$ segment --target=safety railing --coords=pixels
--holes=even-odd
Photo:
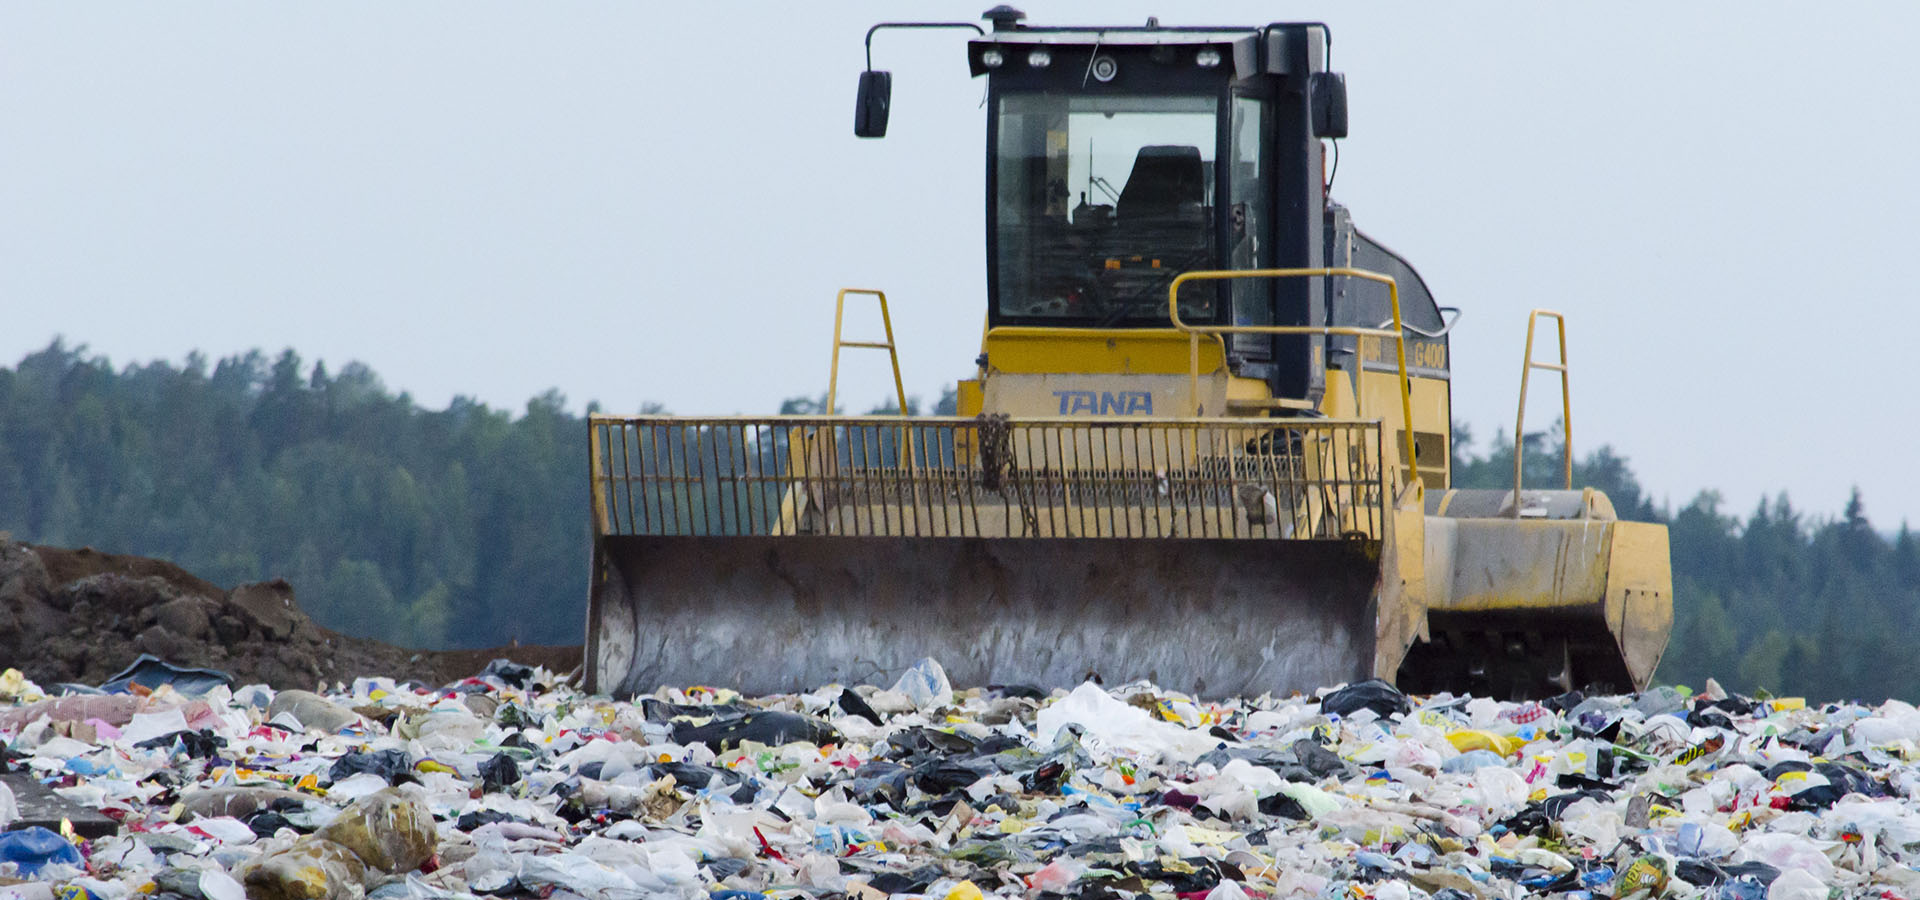
[[[1173,325],[1190,336],[1190,392],[1196,416],[1200,413],[1199,348],[1201,335],[1211,335],[1225,343],[1220,335],[1237,334],[1377,337],[1395,340],[1403,421],[1408,439],[1404,442],[1409,485],[1419,483],[1411,404],[1411,386],[1406,360],[1406,341],[1396,279],[1385,274],[1356,268],[1335,267],[1238,270],[1203,270],[1180,273],[1169,286],[1169,315]],[[1341,277],[1350,277],[1383,283],[1388,287],[1391,313],[1391,329],[1353,326],[1189,325],[1179,315],[1178,294],[1180,287],[1189,281],[1303,277]],[[1365,410],[1361,407],[1363,391],[1355,396],[1356,409],[1365,417]]]
[[[1534,309],[1529,313],[1514,443],[1514,466],[1513,514],[1519,517],[1523,504],[1519,501],[1523,483],[1524,424],[1531,371],[1537,368],[1560,372],[1563,407],[1563,464],[1565,489],[1571,490],[1573,486],[1573,460],[1569,373],[1567,354],[1565,317],[1561,312],[1543,309]],[[1537,322],[1541,317],[1552,317],[1557,324],[1559,357],[1558,363],[1537,362],[1534,357],[1534,341]]]
[[[1331,540],[1382,536],[1388,488],[1378,422],[1327,420],[1205,420],[1095,421],[1056,419],[1012,421],[998,417],[624,417],[595,415],[590,418],[593,516],[602,535],[811,535],[949,537],[1106,537]]]

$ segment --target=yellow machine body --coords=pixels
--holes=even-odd
[[[595,550],[588,673],[594,688],[631,694],[665,683],[716,683],[773,691],[894,675],[929,655],[966,683],[1068,684],[1086,678],[1144,679],[1202,694],[1303,690],[1369,676],[1417,690],[1471,689],[1518,697],[1589,685],[1643,687],[1659,661],[1673,617],[1665,527],[1619,520],[1599,491],[1460,491],[1447,489],[1448,393],[1446,380],[1372,371],[1332,380],[1316,417],[1289,416],[1259,381],[1230,376],[1214,336],[1173,329],[1124,333],[986,331],[987,367],[960,385],[958,415],[946,417],[593,417],[592,442]],[[1406,411],[1412,411],[1415,459],[1405,458]],[[1212,404],[1226,415],[1177,415]]]

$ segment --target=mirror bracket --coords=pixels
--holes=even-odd
[[[865,37],[866,67],[859,78],[856,108],[855,135],[862,138],[880,138],[886,135],[890,106],[891,76],[888,71],[877,71],[872,68],[871,47],[874,34],[883,29],[900,29],[969,28],[983,37],[987,32],[977,24],[966,22],[885,22],[876,24],[869,29]]]

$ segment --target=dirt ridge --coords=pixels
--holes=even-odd
[[[567,673],[581,665],[580,646],[511,646],[471,650],[418,650],[340,634],[315,624],[298,606],[294,586],[281,579],[223,588],[165,560],[104,552],[88,547],[73,549],[29,544],[0,538],[0,668],[16,667],[46,688],[61,683],[99,684],[145,651],[177,665],[214,668],[230,673],[238,683],[266,683],[278,688],[307,687],[377,675],[438,685],[469,676],[498,656]]]

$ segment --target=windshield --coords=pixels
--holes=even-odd
[[[995,253],[998,312],[1001,320],[1067,320],[1090,325],[1167,325],[1166,290],[1173,277],[1183,271],[1215,267],[1214,172],[1218,100],[1210,96],[1109,96],[1013,94],[1000,97],[995,170]],[[1181,317],[1195,321],[1213,320],[1216,290],[1182,290]]]

